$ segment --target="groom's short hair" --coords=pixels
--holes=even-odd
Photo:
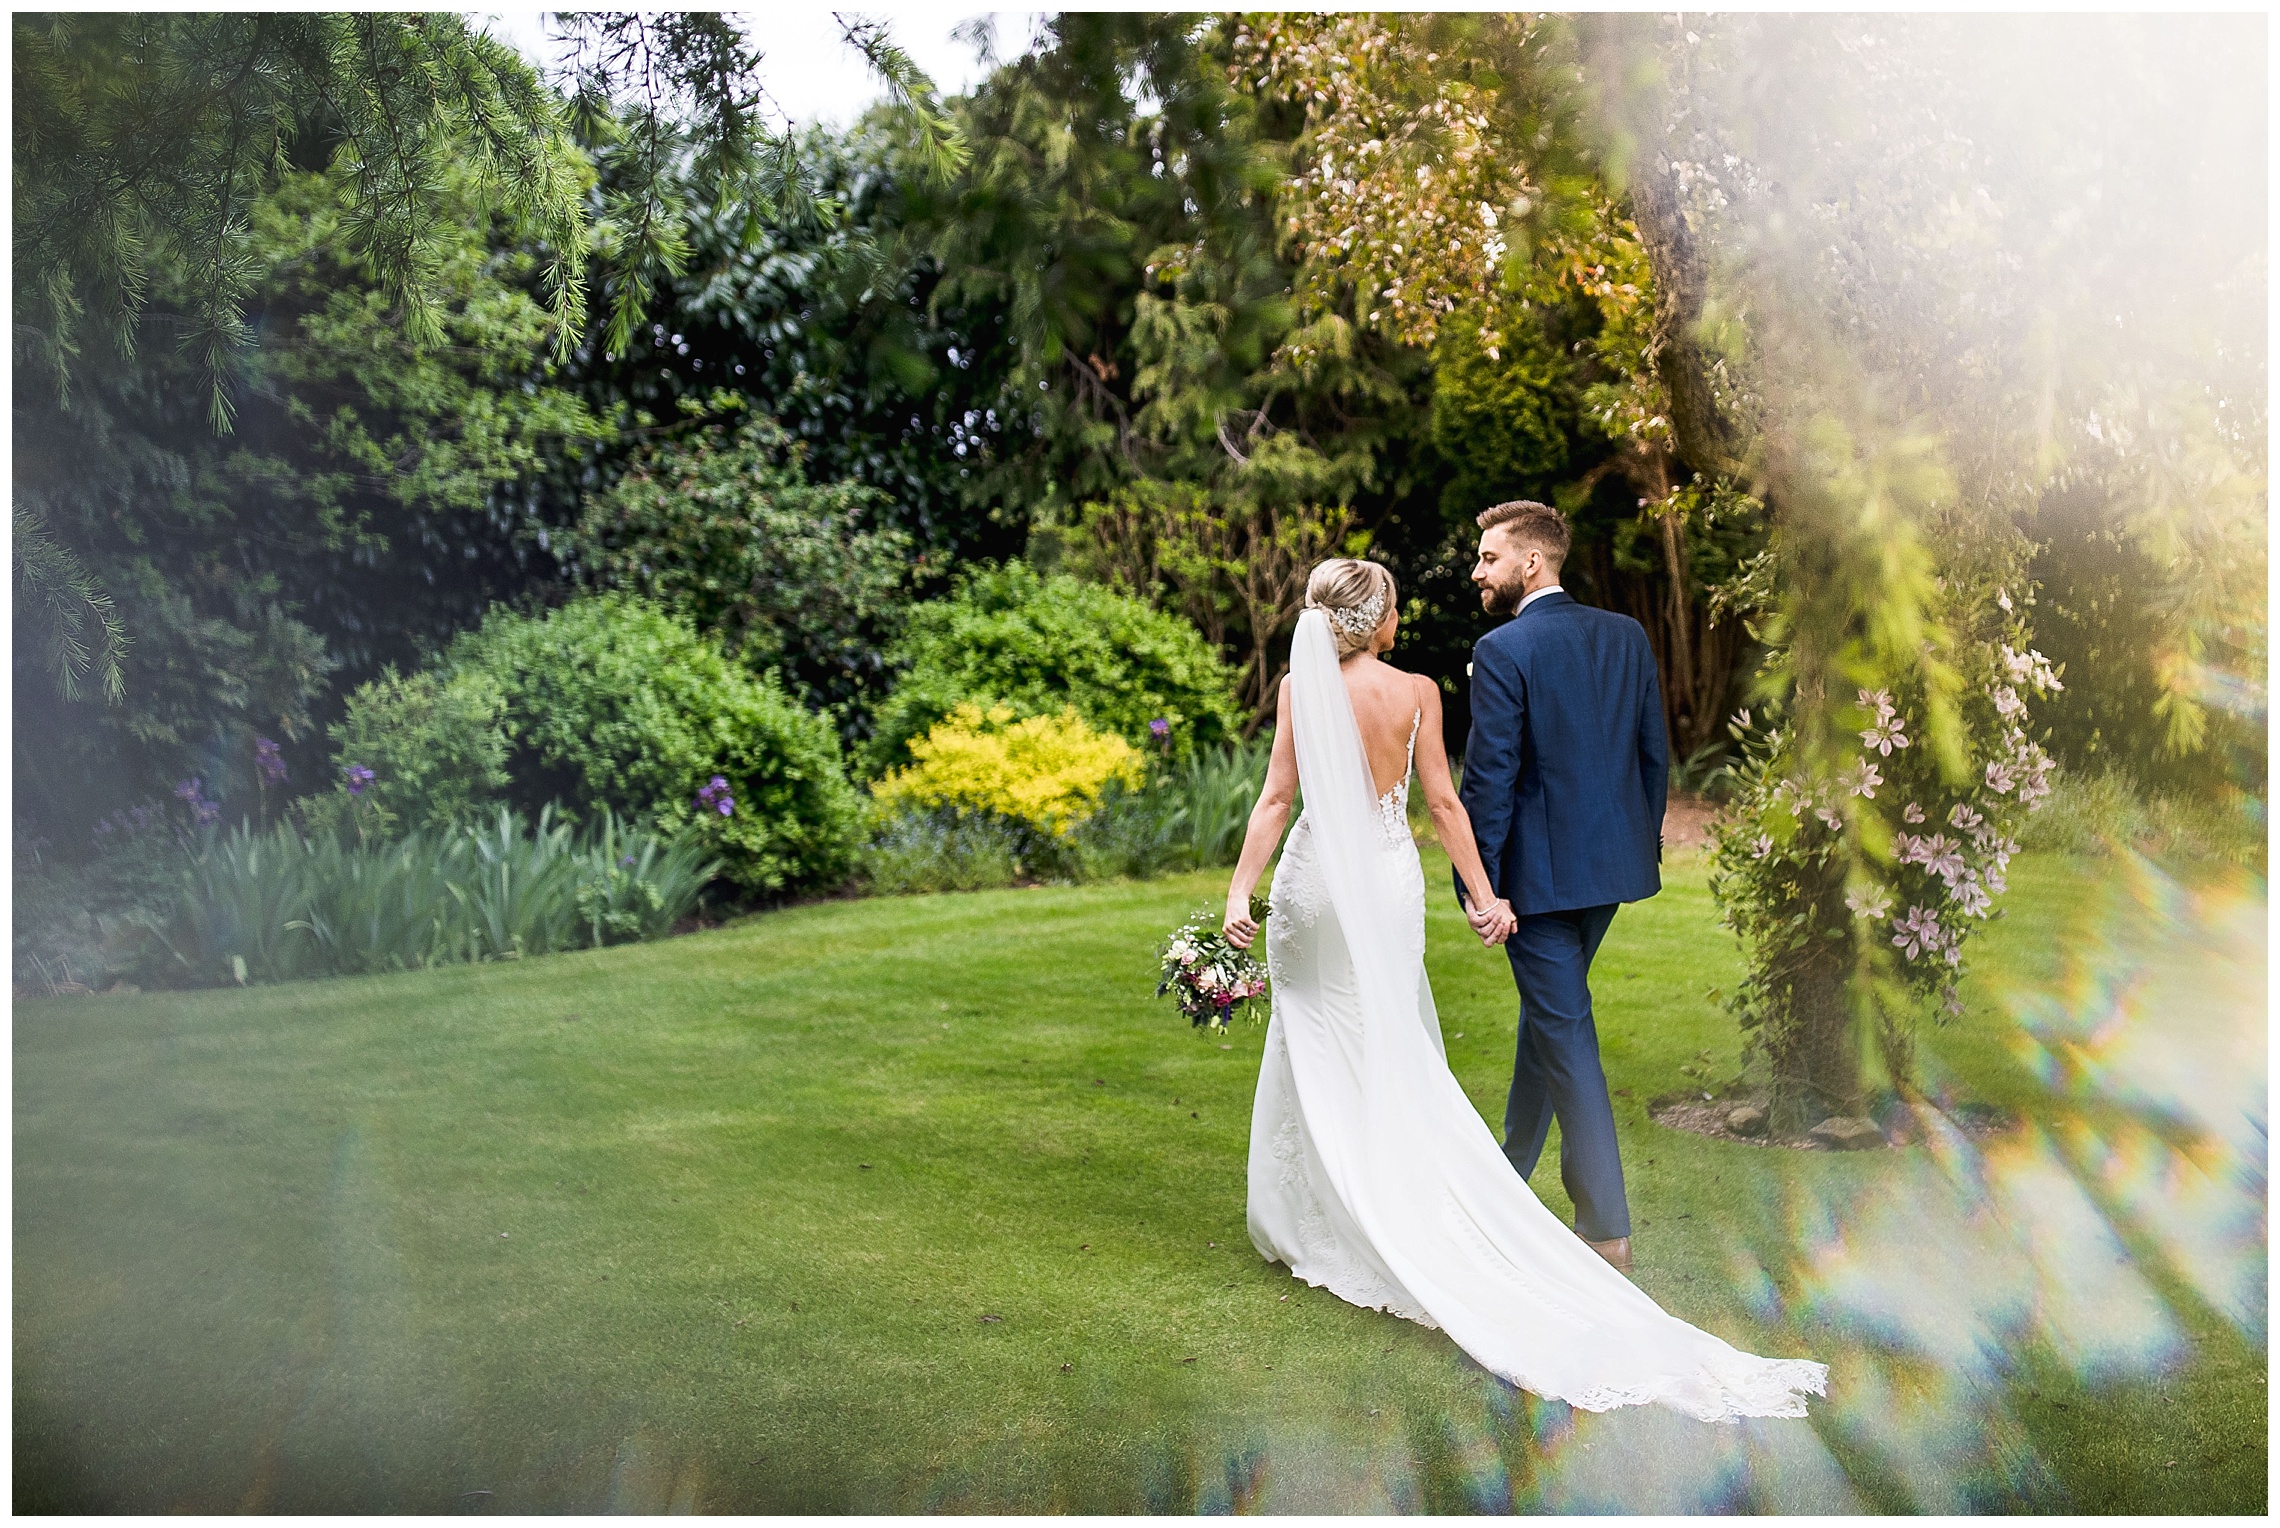
[[[1477,515],[1476,522],[1483,531],[1502,527],[1516,545],[1538,549],[1555,568],[1562,566],[1572,543],[1571,529],[1564,516],[1555,508],[1536,501],[1516,500],[1495,505]]]

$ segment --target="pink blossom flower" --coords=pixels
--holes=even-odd
[[[1964,803],[1958,802],[1952,807],[1948,820],[1950,824],[1957,829],[1967,831],[1979,828],[1983,821],[1981,814],[1973,810]]]
[[[1751,848],[1751,859],[1762,860],[1774,849],[1774,841],[1770,835],[1760,833],[1754,841]]]
[[[1926,818],[1923,810],[1917,803],[1909,803],[1903,810],[1903,821],[1913,825],[1919,825],[1925,822]]]
[[[1994,761],[1986,765],[1985,780],[1986,787],[1999,795],[2006,794],[2011,791],[2015,783],[2010,764],[2000,761]]]
[[[2012,687],[2006,685],[1997,688],[1993,694],[1993,702],[2000,716],[2007,720],[2018,715],[2024,711],[2025,707],[2023,702]]]
[[[1906,749],[1909,745],[1909,740],[1900,730],[1900,724],[1892,718],[1880,718],[1876,725],[1860,733],[1864,748],[1874,748],[1881,756],[1888,757],[1896,749]]]
[[[1936,833],[1923,843],[1923,865],[1928,874],[1937,875],[1952,888],[1957,878],[1964,873],[1965,867],[1960,851],[1962,846],[1944,835]]]
[[[1912,905],[1896,923],[1891,943],[1909,959],[1916,959],[1920,954],[1936,952],[1944,942],[1945,934],[1934,912],[1920,905]]]
[[[1991,904],[1991,897],[1975,876],[1966,873],[1950,885],[1949,898],[1962,913],[1984,918]]]

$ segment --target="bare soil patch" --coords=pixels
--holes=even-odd
[[[1666,1095],[1649,1102],[1650,1119],[1667,1127],[1748,1146],[1820,1151],[1844,1149],[1809,1135],[1741,1134],[1726,1124],[1728,1116],[1742,1105],[1764,1106],[1763,1098],[1740,1096],[1704,1099],[1698,1090]],[[2016,1129],[2019,1121],[2007,1112],[1988,1105],[1966,1102],[1938,1112],[1950,1126],[1970,1140],[1984,1140]],[[1866,1117],[1882,1131],[1887,1148],[1919,1144],[1925,1131],[1910,1108],[1893,1100]]]
[[[1668,799],[1663,827],[1663,841],[1666,849],[1707,847],[1709,840],[1709,825],[1721,809],[1717,804],[1692,795],[1674,795]]]

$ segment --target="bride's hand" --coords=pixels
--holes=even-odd
[[[1239,909],[1231,903],[1223,922],[1222,933],[1234,947],[1240,950],[1247,950],[1258,932],[1259,924],[1249,916],[1247,905]]]
[[[1482,939],[1485,947],[1501,945],[1517,927],[1517,919],[1508,899],[1499,898],[1482,909],[1467,908],[1467,917],[1475,931]]]

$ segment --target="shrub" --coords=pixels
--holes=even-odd
[[[1024,854],[1031,851],[1036,835],[1020,823],[991,814],[938,808],[882,814],[881,826],[859,856],[859,875],[869,892],[884,895],[980,890],[1014,885],[1024,875]]]
[[[1179,805],[1179,840],[1187,863],[1197,868],[1232,864],[1238,859],[1251,814],[1263,785],[1271,748],[1271,736],[1247,743],[1237,742],[1218,748],[1200,750],[1167,770],[1161,789]]]
[[[91,854],[63,854],[19,819],[13,862],[13,975],[18,990],[54,995],[103,988],[130,971],[138,957],[141,924],[169,905],[198,844],[195,809],[184,799],[167,806],[147,798],[99,821],[92,835]]]
[[[1011,707],[1000,706],[987,711],[966,702],[909,746],[913,762],[874,784],[874,795],[889,806],[948,807],[998,814],[1062,836],[1099,808],[1104,789],[1114,780],[1136,789],[1145,779],[1140,754],[1120,738],[1095,732],[1070,708],[1053,717],[1039,716],[1017,721]]]
[[[1065,576],[1041,578],[1023,563],[973,574],[953,597],[914,606],[895,656],[906,672],[879,710],[867,761],[874,775],[906,760],[909,744],[963,702],[1009,706],[1019,715],[1051,715],[1072,707],[1088,724],[1142,748],[1152,743],[1151,722],[1166,723],[1166,744],[1174,758],[1235,739],[1240,724],[1233,699],[1233,674],[1190,624],[1102,587]]]
[[[311,828],[323,833],[357,826],[370,835],[390,837],[399,829],[471,825],[485,817],[508,790],[507,694],[492,675],[478,670],[424,670],[405,677],[392,669],[349,694],[343,720],[331,727],[340,777],[336,790],[307,799],[303,812]],[[350,774],[369,770],[370,779]]]
[[[772,675],[750,675],[682,619],[641,598],[614,594],[584,598],[539,617],[496,608],[479,629],[457,638],[431,674],[367,684],[334,734],[343,778],[330,801],[312,805],[311,823],[354,822],[368,839],[395,830],[456,826],[506,804],[537,812],[556,802],[576,821],[610,812],[654,824],[669,836],[689,827],[720,857],[726,876],[750,891],[833,883],[844,876],[861,821],[859,799],[845,778],[836,736],[829,722],[798,707]],[[716,776],[726,787],[697,800]],[[371,771],[368,779],[349,779],[352,767]]]

